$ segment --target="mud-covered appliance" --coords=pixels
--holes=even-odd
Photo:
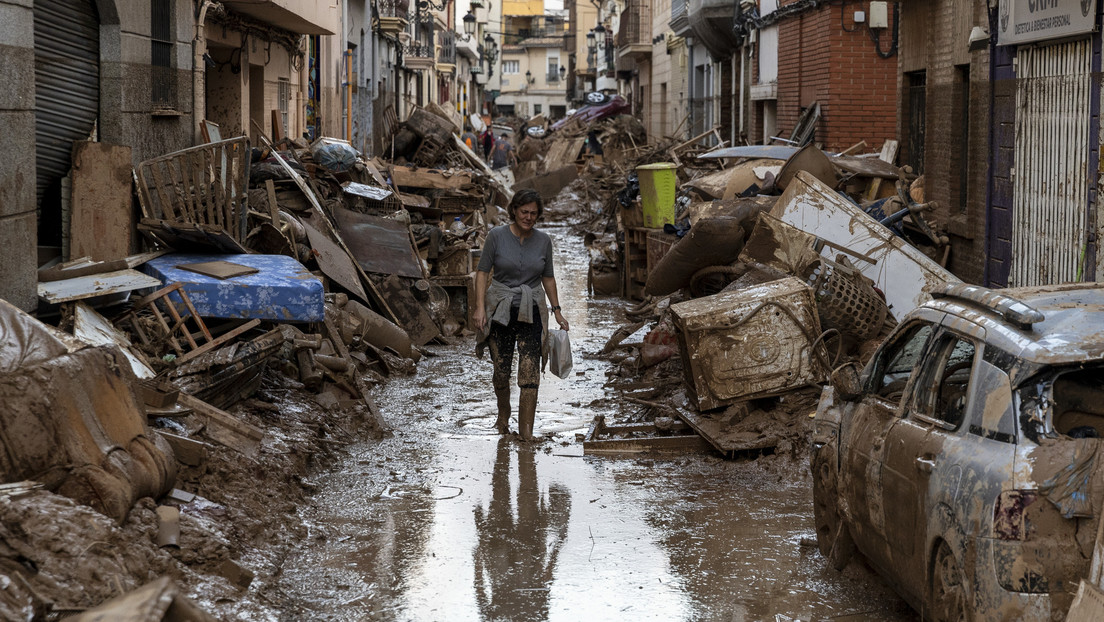
[[[735,291],[729,291],[676,304],[671,307],[679,338],[686,383],[699,409],[705,411],[748,399],[777,395],[798,387],[823,381],[828,371],[823,360],[823,348],[817,344],[821,330],[811,290],[799,278],[787,278]],[[814,347],[820,348],[822,354],[814,354]]]

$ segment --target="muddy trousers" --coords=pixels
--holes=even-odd
[[[492,324],[488,341],[488,347],[493,364],[493,385],[498,401],[498,419],[495,426],[501,434],[507,432],[509,416],[509,385],[513,367],[514,351],[517,350],[518,359],[517,383],[521,391],[518,414],[519,434],[523,440],[531,440],[535,416],[536,399],[540,376],[541,346],[543,331],[539,310],[534,306],[532,324],[518,321],[518,309],[511,309],[509,325]]]

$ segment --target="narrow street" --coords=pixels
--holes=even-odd
[[[533,446],[495,435],[489,361],[473,358],[471,339],[456,347],[435,346],[411,376],[392,379],[373,396],[393,433],[388,438],[352,446],[346,459],[311,481],[321,490],[303,511],[311,534],[284,562],[278,591],[285,598],[283,619],[378,620],[765,620],[916,620],[916,615],[863,564],[852,564],[842,574],[828,568],[815,547],[808,463],[770,455],[754,461],[727,461],[708,453],[616,458],[584,456],[576,437],[598,413],[617,419],[617,405],[603,389],[609,364],[592,356],[620,323],[624,300],[586,297],[586,258],[579,238],[558,227],[553,231],[561,300],[572,328],[575,374],[565,380],[543,375],[537,421],[538,432],[554,438]]]

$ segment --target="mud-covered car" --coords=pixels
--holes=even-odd
[[[1083,284],[994,291],[961,284],[942,287],[931,301],[909,313],[861,371],[847,366],[835,371],[819,402],[814,429],[814,512],[819,549],[838,570],[844,568],[857,549],[917,611],[932,620],[1063,619],[1081,578],[1088,576],[1104,492],[1104,455],[1097,461],[1104,439],[1104,287]]]

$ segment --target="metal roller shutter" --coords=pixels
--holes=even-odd
[[[99,103],[99,21],[93,2],[89,0],[34,0],[34,19],[36,114],[37,201],[40,206],[46,189],[66,174],[71,165],[71,153],[73,141],[87,138],[98,116]]]
[[[1017,52],[1017,113],[1014,147],[1012,258],[1009,286],[1031,286],[1076,281],[1082,278],[1088,231],[1088,211],[1091,105],[1091,41],[1084,40],[1043,47],[1021,47]]]

